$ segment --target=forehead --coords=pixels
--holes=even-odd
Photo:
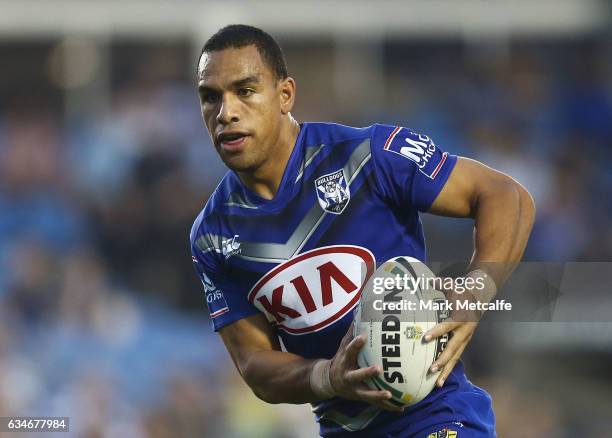
[[[198,80],[200,84],[215,85],[219,85],[228,84],[245,77],[252,76],[257,76],[262,78],[271,73],[263,61],[256,47],[252,45],[240,48],[231,48],[205,53],[200,57],[198,68]]]

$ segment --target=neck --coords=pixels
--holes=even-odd
[[[289,120],[281,130],[276,145],[273,149],[273,153],[255,172],[236,172],[245,186],[258,195],[265,199],[272,200],[276,194],[278,190],[286,167],[296,142],[300,129],[298,122],[289,115]]]

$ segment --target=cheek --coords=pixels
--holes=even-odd
[[[262,105],[258,110],[258,117],[262,120],[262,124],[265,124],[265,128],[268,130],[274,130],[276,125],[278,124],[278,120],[276,108],[271,101],[266,104],[267,105]]]
[[[213,111],[201,109],[201,114],[205,125],[206,125],[207,129],[212,132],[214,129],[215,118],[212,112]]]
[[[274,114],[278,111],[280,111],[280,107],[279,102],[276,95],[271,93],[267,93],[259,96],[259,98],[254,102],[259,116],[268,120],[272,120],[274,118]]]

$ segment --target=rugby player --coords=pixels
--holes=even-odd
[[[388,391],[368,389],[363,379],[380,374],[380,367],[359,368],[355,357],[366,342],[363,336],[353,337],[350,325],[366,275],[392,256],[410,256],[425,261],[427,255],[419,212],[474,219],[474,250],[469,273],[477,272],[483,262],[504,262],[510,266],[521,259],[534,219],[534,203],[528,192],[515,180],[478,162],[442,151],[429,137],[404,127],[375,124],[361,129],[332,123],[299,123],[290,115],[296,96],[296,83],[288,74],[281,48],[269,34],[248,25],[227,25],[205,43],[197,66],[197,83],[202,116],[217,151],[229,169],[195,221],[190,236],[193,263],[203,283],[214,330],[218,331],[240,375],[258,397],[269,403],[311,403],[323,436],[379,437],[495,437],[495,422],[490,395],[467,380],[460,358],[478,323],[450,318],[427,332],[426,340],[449,333],[453,335],[445,350],[432,365],[432,371],[441,370],[436,387],[424,400],[406,409],[385,403],[391,396]],[[488,272],[498,286],[509,272]],[[358,265],[367,267],[364,276]]]

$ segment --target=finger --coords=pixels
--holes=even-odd
[[[371,389],[367,387],[358,387],[354,389],[354,394],[360,399],[369,403],[376,403],[384,401],[389,400],[392,396],[390,392],[386,390],[377,390]]]
[[[451,337],[443,351],[440,355],[432,364],[430,368],[430,372],[434,373],[438,371],[443,368],[446,364],[456,353],[460,348],[464,348],[467,343],[467,335],[463,332],[459,330],[456,330]]]
[[[447,378],[450,374],[459,360],[467,344],[467,342],[460,347],[455,355],[447,362],[442,371],[438,377],[436,384],[439,388],[443,386]]]
[[[461,324],[461,323],[455,321],[451,318],[447,318],[446,320],[442,322],[437,324],[425,333],[424,338],[426,342],[428,342],[433,339],[438,337],[453,330]]]
[[[372,389],[364,383],[361,383],[354,387],[354,395],[359,399],[367,402],[382,409],[395,412],[403,412],[404,406],[398,406],[388,401],[393,397],[389,390],[380,390]]]
[[[360,351],[367,341],[363,335],[359,335],[350,342],[346,348],[344,356],[345,358],[345,363],[350,366],[357,366],[357,357]]]
[[[354,392],[359,398],[359,399],[367,402],[382,409],[394,412],[403,412],[404,408],[403,406],[397,406],[387,401],[392,398],[391,392],[383,390],[382,391],[363,389],[358,389]]]
[[[449,340],[444,350],[437,359],[432,364],[430,371],[434,373],[442,369],[451,358],[459,351],[459,355],[465,349],[473,334],[476,326],[475,324],[467,323],[463,323],[450,334]]]
[[[369,366],[371,367],[361,368],[347,372],[345,376],[346,381],[350,383],[357,383],[361,382],[366,379],[378,376],[381,372],[380,367],[376,366]]]

